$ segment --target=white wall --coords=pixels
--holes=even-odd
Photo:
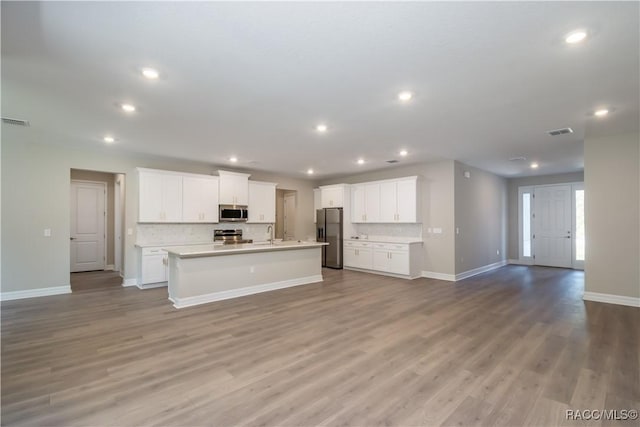
[[[209,164],[150,156],[118,153],[108,149],[100,150],[71,149],[52,145],[32,143],[19,137],[2,143],[1,171],[2,175],[2,213],[1,238],[2,253],[1,286],[2,292],[25,290],[69,285],[69,243],[70,221],[69,209],[70,197],[69,179],[71,168],[126,174],[125,229],[134,229],[134,234],[130,236],[125,233],[125,254],[124,277],[130,279],[136,277],[138,260],[134,246],[138,203],[138,183],[135,167],[146,167],[195,173],[210,174],[220,168]],[[298,191],[299,214],[296,227],[305,235],[314,235],[313,215],[313,184],[309,181],[255,172],[250,179],[280,183],[282,187]],[[52,236],[47,238],[42,235],[45,228],[51,228]]]
[[[640,136],[637,132],[630,134],[599,138],[586,138],[584,145],[585,173],[585,224],[586,242],[585,265],[585,291],[590,292],[634,298],[640,303],[640,174],[639,170],[640,158]]]
[[[485,171],[455,161],[455,225],[459,232],[455,236],[455,270],[458,274],[506,260],[507,230],[507,186],[506,179]],[[464,178],[464,172],[469,172],[470,178]]]

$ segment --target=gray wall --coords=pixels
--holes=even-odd
[[[422,222],[424,241],[424,250],[422,270],[446,274],[455,274],[454,211],[454,161],[450,160],[436,162],[404,166],[334,178],[319,181],[317,185],[325,185],[341,183],[349,184],[408,176],[419,176],[420,208],[420,217]],[[443,229],[443,234],[428,234],[424,231],[430,227],[438,227]]]
[[[485,171],[455,161],[455,225],[459,232],[455,236],[455,270],[457,274],[506,260],[507,229],[506,225],[507,215],[507,184],[506,179]],[[464,178],[464,171],[470,172],[470,178]]]
[[[584,146],[585,172],[585,231],[587,240],[585,258],[585,291],[629,297],[640,298],[640,174],[639,170],[640,158],[640,134],[634,133],[620,136],[601,138],[586,138]]]
[[[2,249],[1,287],[3,292],[69,285],[70,169],[80,169],[126,174],[125,229],[132,229],[135,233],[130,236],[125,233],[125,251],[124,278],[135,278],[137,270],[137,255],[134,249],[138,202],[138,182],[135,167],[146,167],[195,173],[210,174],[220,168],[209,164],[142,155],[115,153],[107,148],[94,150],[65,148],[60,146],[32,143],[15,132],[12,139],[3,137],[1,167],[2,223],[1,227]],[[278,183],[280,187],[298,191],[298,215],[296,225],[302,236],[314,236],[312,182],[298,179],[254,172],[251,179]],[[47,238],[42,235],[45,228],[52,228],[52,236]]]
[[[107,252],[106,254],[107,264],[111,265],[115,265],[115,246],[114,242],[115,220],[115,174],[91,171],[72,169],[71,172],[71,180],[80,180],[101,182],[106,184],[107,192],[107,203],[106,207],[107,213],[106,234]]]
[[[507,180],[508,184],[508,259],[515,260],[519,259],[519,253],[518,230],[519,225],[518,208],[518,188],[523,186],[546,185],[565,183],[584,182],[584,172],[575,172],[573,173],[546,175],[517,178],[511,178]]]

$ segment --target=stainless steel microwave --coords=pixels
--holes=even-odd
[[[248,206],[232,205],[219,205],[219,222],[246,222],[248,219]]]

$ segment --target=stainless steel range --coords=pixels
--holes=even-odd
[[[242,230],[240,229],[233,230],[219,229],[214,229],[214,242],[221,242],[226,245],[227,244],[234,244],[251,243],[254,241],[251,239],[244,239],[242,235]]]

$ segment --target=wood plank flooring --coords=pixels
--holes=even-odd
[[[617,425],[621,422],[565,420],[566,409],[640,409],[640,309],[582,301],[583,272],[539,267],[509,266],[456,283],[427,279],[409,281],[349,271],[326,270],[324,282],[177,310],[170,306],[165,288],[147,290],[107,287],[57,296],[2,302],[2,362],[1,371],[2,425],[39,426],[129,426],[152,425],[177,426],[303,426],[570,425]],[[638,425],[631,420],[620,425]]]

